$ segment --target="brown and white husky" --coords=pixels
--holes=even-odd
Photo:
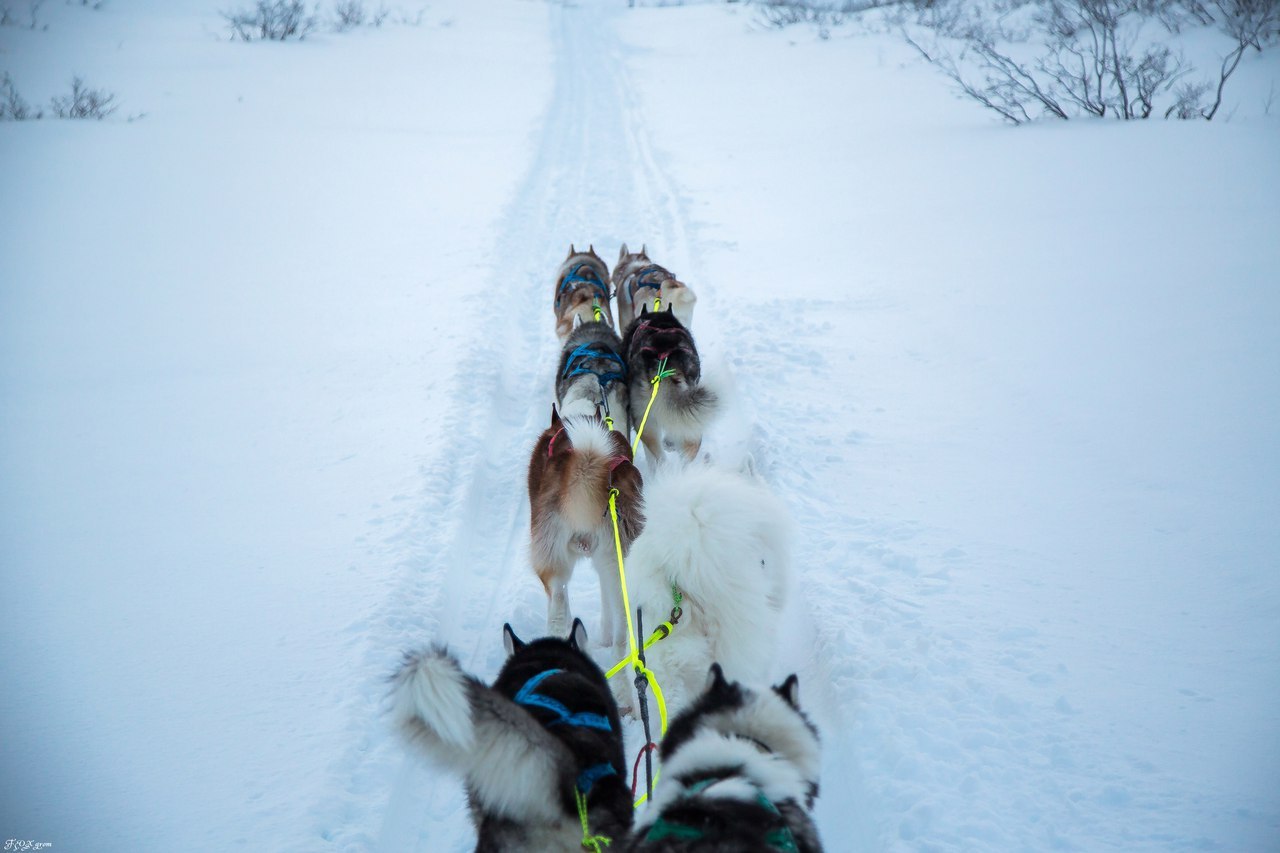
[[[613,287],[616,295],[619,327],[624,329],[640,314],[640,306],[647,305],[654,311],[669,306],[673,308],[676,317],[687,327],[691,326],[692,317],[697,298],[692,289],[665,268],[652,262],[644,245],[638,253],[630,253],[625,243],[621,248],[618,262],[613,271]],[[656,298],[658,306],[653,306]]]
[[[560,340],[565,340],[575,327],[575,317],[582,323],[597,321],[606,322],[610,328],[616,329],[611,308],[609,271],[604,261],[595,253],[592,245],[586,252],[580,252],[571,244],[566,258],[557,271],[553,307],[556,318],[556,331]]]
[[[572,619],[566,590],[578,559],[589,556],[599,575],[602,604],[599,643],[605,646],[619,646],[626,641],[625,619],[609,503],[610,491],[616,488],[619,536],[624,557],[643,528],[642,476],[632,462],[631,448],[623,435],[606,427],[597,416],[560,417],[553,407],[550,426],[543,433],[532,451],[527,478],[531,513],[531,562],[548,595],[548,635],[566,636]]]

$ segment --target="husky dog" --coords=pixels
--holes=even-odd
[[[655,626],[672,616],[678,590],[680,614],[671,632],[647,651],[647,664],[660,682],[668,707],[678,710],[702,689],[708,666],[717,661],[732,679],[743,679],[770,668],[789,583],[791,534],[788,512],[782,503],[754,476],[703,465],[665,467],[649,477],[645,485],[646,528],[633,544],[626,562],[631,606],[643,610],[645,625]],[[633,707],[626,679],[614,679],[615,696],[623,707]],[[617,647],[620,658],[627,651]]]
[[[463,776],[477,833],[476,853],[535,850],[580,853],[587,833],[612,839],[624,836],[632,823],[633,807],[625,776],[623,740],[618,713],[601,670],[584,651],[586,632],[580,620],[575,620],[567,640],[550,637],[523,643],[506,624],[503,635],[509,657],[491,688],[465,672],[447,649],[439,646],[407,655],[393,679],[392,706],[395,723],[410,744]],[[586,832],[578,809],[585,797]]]
[[[566,417],[582,414],[590,415],[597,414],[604,418],[607,425],[619,431],[625,439],[630,435],[627,402],[626,366],[621,355],[621,339],[605,322],[580,323],[575,319],[577,325],[564,344],[557,374],[556,391],[558,410]]]
[[[644,526],[641,475],[632,463],[631,447],[621,433],[608,429],[597,417],[566,417],[563,422],[553,407],[550,427],[542,434],[532,452],[527,478],[531,513],[531,562],[548,595],[548,635],[564,635],[571,619],[567,586],[578,558],[590,556],[600,577],[601,600],[601,644],[613,647],[626,640],[625,619],[609,503],[610,489],[617,489],[618,529],[624,556]]]
[[[574,328],[574,317],[580,318],[582,322],[602,321],[614,328],[610,299],[609,272],[606,263],[595,253],[592,245],[587,252],[578,252],[571,243],[568,255],[557,272],[553,308],[556,318],[556,331],[559,338],[563,341]]]
[[[727,680],[718,665],[711,665],[707,689],[697,702],[673,720],[661,745],[662,772],[649,807],[637,823],[627,851],[631,853],[744,853],[821,853],[823,848],[810,812],[818,793],[820,750],[817,730],[798,707],[798,678],[792,674],[781,685],[759,692]]]
[[[701,364],[690,333],[675,316],[670,306],[664,311],[653,312],[641,305],[640,313],[627,330],[622,344],[629,375],[629,406],[632,422],[638,430],[651,398],[653,382],[663,364],[672,372],[663,378],[641,437],[651,459],[659,460],[663,438],[678,444],[686,460],[693,460],[699,452],[704,431],[718,408],[717,394],[701,383]]]
[[[692,317],[697,298],[692,289],[663,267],[652,262],[644,245],[638,253],[630,253],[623,243],[613,274],[613,283],[617,304],[619,326],[625,329],[638,313],[639,306],[643,304],[653,305],[655,298],[663,305],[671,305],[677,318],[687,327],[691,326]]]

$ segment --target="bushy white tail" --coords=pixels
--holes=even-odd
[[[408,654],[394,679],[393,712],[396,722],[412,739],[421,738],[439,742],[442,747],[465,750],[473,747],[475,736],[467,676],[444,648],[434,647],[428,650]]]

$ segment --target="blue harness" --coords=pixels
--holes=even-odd
[[[539,708],[552,713],[556,718],[546,724],[547,729],[559,725],[582,727],[609,732],[612,728],[609,719],[602,715],[585,712],[573,713],[564,705],[556,700],[537,692],[537,687],[547,678],[564,670],[550,669],[533,676],[517,691],[514,701],[521,706]],[[583,769],[577,778],[576,787],[584,795],[588,794],[596,782],[607,776],[616,774],[617,770],[607,761]]]
[[[527,681],[516,694],[514,701],[519,705],[544,709],[556,715],[556,719],[547,724],[547,728],[557,725],[579,726],[606,731],[612,731],[611,723],[605,716],[585,712],[581,713],[571,713],[567,707],[558,701],[537,692],[538,685],[547,678],[564,670],[550,669],[538,674]]]
[[[632,275],[629,291],[630,299],[634,304],[636,291],[642,287],[658,289],[664,279],[673,277],[671,273],[659,265],[651,264]],[[658,278],[656,282],[645,278],[659,272],[663,277]]]
[[[625,379],[626,371],[625,363],[619,355],[611,351],[603,351],[596,349],[591,344],[581,344],[571,353],[566,361],[566,366],[561,378],[569,378],[576,375],[589,374],[597,377],[603,393],[613,382]],[[581,363],[593,359],[602,359],[616,361],[621,371],[601,372],[586,366]]]
[[[600,291],[602,298],[607,301],[609,297],[608,288],[593,270],[588,270],[588,276],[579,275],[578,270],[585,266],[586,262],[582,262],[572,267],[562,281],[556,296],[555,305],[558,306],[566,290],[572,290],[571,285],[579,283],[585,283]]]

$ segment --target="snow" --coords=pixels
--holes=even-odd
[[[641,243],[699,293],[694,332],[707,365],[736,390],[731,414],[706,440],[713,459],[748,452],[797,520],[797,590],[773,678],[794,670],[825,740],[819,823],[829,850],[1266,850],[1280,837],[1280,610],[1278,489],[1280,124],[1265,100],[1280,71],[1274,51],[1246,57],[1219,121],[1000,125],[890,36],[861,28],[768,30],[741,4],[627,9],[623,3],[438,0],[420,21],[274,44],[227,42],[216,3],[43,5],[44,30],[0,28],[0,66],[33,105],[67,89],[72,73],[116,93],[122,108],[107,121],[0,124],[0,577],[3,581],[0,834],[74,850],[467,850],[472,841],[458,781],[406,755],[385,721],[385,680],[404,648],[442,639],[482,678],[501,665],[501,623],[533,636],[545,620],[543,592],[527,566],[526,454],[547,419],[555,359],[550,278],[570,243],[592,243],[612,263],[620,243]],[[579,566],[570,598],[592,629],[598,617],[594,573]]]

